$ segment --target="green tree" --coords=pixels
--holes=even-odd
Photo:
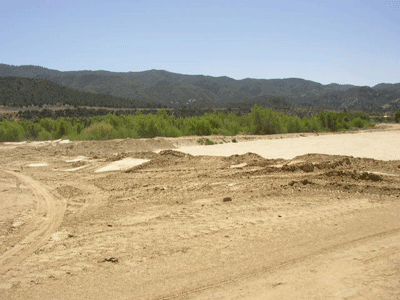
[[[40,120],[40,126],[50,133],[54,131],[55,131],[56,127],[56,121],[49,118],[45,118],[45,119]]]
[[[254,134],[259,134],[261,135],[282,133],[282,125],[278,115],[271,109],[264,109],[255,105],[254,105],[250,114],[250,132]]]
[[[13,142],[20,141],[24,137],[25,133],[23,126],[13,121],[3,120],[0,124],[0,142]]]
[[[394,119],[396,123],[400,123],[400,107],[396,113],[395,112]]]
[[[67,122],[65,118],[61,117],[62,118],[57,119],[57,122],[56,127],[57,127],[55,135],[56,138],[60,138],[69,134],[70,132],[71,125]]]
[[[326,126],[333,132],[337,131],[338,129],[338,115],[333,112],[330,112],[326,113]]]
[[[90,126],[90,127],[83,130],[82,133],[82,137],[87,140],[105,140],[110,139],[115,137],[115,129],[110,124],[106,123],[95,123]]]

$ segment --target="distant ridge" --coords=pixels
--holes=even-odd
[[[159,105],[152,103],[112,96],[113,95],[97,94],[81,91],[58,84],[47,80],[19,77],[0,77],[0,105],[15,107],[21,107],[51,105],[91,106],[117,108],[142,108],[161,107]]]
[[[31,65],[19,66],[0,64],[0,77],[10,76],[43,79],[85,92],[108,95],[139,101],[157,103],[170,107],[182,108],[227,107],[236,107],[271,97],[275,97],[275,101],[268,103],[276,103],[281,102],[282,105],[320,106],[328,109],[337,109],[360,110],[380,113],[397,109],[395,100],[400,98],[400,83],[394,84],[381,83],[373,87],[335,84],[324,85],[316,82],[299,78],[273,79],[250,79],[237,80],[225,76],[221,77],[216,77],[201,75],[186,75],[174,73],[163,70],[153,70],[138,72],[113,72],[101,70],[97,71],[68,71],[64,72]]]

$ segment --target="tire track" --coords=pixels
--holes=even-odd
[[[239,284],[244,280],[252,278],[293,266],[322,255],[326,255],[337,251],[349,249],[362,245],[368,242],[375,241],[378,243],[381,239],[400,235],[400,228],[396,228],[353,239],[348,241],[323,247],[314,251],[304,254],[282,261],[278,261],[274,264],[259,268],[255,268],[249,271],[237,275],[224,277],[212,283],[207,283],[191,288],[186,288],[180,291],[166,295],[155,297],[154,300],[179,300],[188,299],[207,291],[217,288],[221,288],[225,285],[234,283]],[[396,251],[389,251],[389,252],[374,258],[364,261],[365,264],[376,259],[380,259],[392,255]]]
[[[36,211],[32,219],[26,227],[18,242],[14,244],[12,248],[4,253],[0,257],[0,274],[3,274],[16,265],[17,265],[27,258],[35,251],[42,246],[57,229],[61,225],[66,208],[66,201],[63,199],[57,199],[41,184],[35,180],[27,176],[11,171],[3,171],[13,176],[30,188],[38,202]]]

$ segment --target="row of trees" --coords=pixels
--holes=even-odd
[[[45,118],[37,122],[23,120],[19,122],[4,120],[0,123],[0,141],[41,140],[48,140],[62,138],[67,138],[73,140],[98,140],[118,138],[150,138],[158,136],[174,137],[192,135],[206,136],[210,134],[232,136],[239,134],[258,134],[263,135],[268,134],[306,132],[341,131],[354,127],[360,127],[373,126],[371,119],[367,114],[357,113],[321,113],[311,118],[291,116],[276,112],[271,109],[260,108],[256,104],[248,115],[237,115],[218,112],[206,113],[202,116],[184,117],[176,117],[167,113],[164,109],[145,115],[139,111],[129,115],[122,115],[110,114],[92,117],[75,117],[69,118],[61,117],[57,119]]]

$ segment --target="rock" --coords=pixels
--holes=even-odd
[[[314,165],[312,163],[306,162],[308,163],[299,164],[298,166],[302,171],[307,172],[313,172],[314,170]]]
[[[364,172],[359,175],[359,177],[360,179],[365,180],[378,181],[382,181],[383,179],[384,178],[380,175],[372,173]]]
[[[232,200],[232,198],[230,197],[225,197],[224,199],[223,197],[223,202],[231,202]]]
[[[98,262],[102,262],[100,263],[105,262],[117,263],[119,262],[118,258],[112,257],[108,258],[105,258],[102,260]]]
[[[312,184],[312,182],[307,179],[303,179],[305,180],[300,181],[303,185]]]
[[[294,165],[290,165],[286,164],[282,166],[281,169],[281,170],[285,171],[289,171],[293,172],[297,169],[296,168]]]

